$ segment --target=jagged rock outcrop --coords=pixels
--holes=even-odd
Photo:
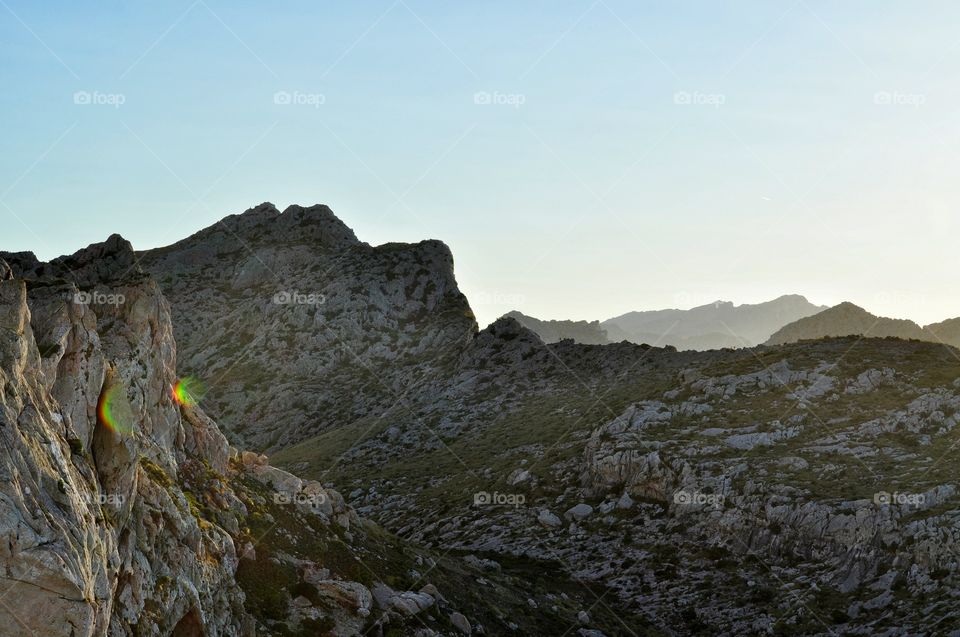
[[[134,275],[110,290],[125,297],[121,304],[85,303],[77,284],[101,286],[107,272],[133,265],[133,252],[124,241],[112,237],[107,243],[50,264],[31,264],[25,259],[14,259],[16,275],[30,279],[15,278],[0,283],[0,307],[5,315],[0,371],[5,389],[2,401],[4,449],[2,493],[3,576],[7,589],[3,623],[35,635],[103,635],[170,634],[183,619],[199,612],[209,634],[232,635],[251,634],[252,623],[242,606],[243,595],[233,579],[236,556],[231,536],[217,527],[204,529],[190,513],[182,492],[155,483],[144,469],[145,462],[175,476],[185,453],[177,440],[182,440],[184,424],[168,390],[175,379],[175,353],[167,306],[154,283]],[[116,418],[97,416],[98,406]]]
[[[478,329],[468,303],[457,287],[450,250],[439,241],[424,241],[414,245],[392,244],[372,247],[364,243],[325,206],[291,206],[282,213],[269,203],[236,215],[173,245],[139,254],[141,263],[159,282],[171,304],[180,356],[179,369],[185,374],[201,372],[211,385],[205,405],[235,440],[262,451],[287,446],[328,429],[389,408],[414,385],[440,379]]]

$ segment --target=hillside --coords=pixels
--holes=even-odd
[[[855,335],[881,338],[890,337],[905,339],[933,340],[918,324],[908,320],[878,317],[851,303],[843,303],[813,316],[802,319],[785,326],[770,337],[766,344],[775,345],[813,339]]]
[[[924,330],[932,337],[931,340],[951,345],[960,349],[960,317],[943,321],[939,323],[931,324],[924,327]]]
[[[632,342],[659,345],[670,345],[682,350],[704,350],[726,348],[749,347],[762,343],[783,326],[826,309],[815,305],[798,295],[786,295],[765,303],[736,305],[722,301],[685,310],[671,309],[628,313],[602,322],[601,326],[611,335],[624,335]]]
[[[924,632],[925,617],[935,616],[946,633],[960,628],[951,594],[958,582],[954,554],[960,535],[956,482],[951,470],[960,406],[958,353],[930,343],[852,338],[723,352],[683,352],[624,344],[599,347],[563,342],[546,350],[535,334],[504,318],[478,335],[445,392],[424,397],[413,411],[394,410],[380,422],[368,420],[347,431],[330,432],[277,454],[274,461],[307,475],[324,476],[349,494],[349,502],[403,537],[456,553],[480,555],[490,572],[556,561],[577,580],[610,587],[604,604],[618,609],[625,623],[615,635],[640,621],[682,634],[876,634],[886,631]],[[533,589],[531,607],[548,614],[551,600]],[[499,494],[501,504],[477,502],[477,494]],[[345,452],[344,461],[331,470],[331,461]]]

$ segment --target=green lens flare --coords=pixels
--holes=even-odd
[[[190,407],[197,405],[202,399],[205,393],[205,387],[202,382],[195,378],[191,377],[186,377],[178,380],[172,389],[173,400],[178,404]]]

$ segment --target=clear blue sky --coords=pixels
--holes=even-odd
[[[629,310],[692,305],[720,298],[751,303],[786,293],[801,293],[822,304],[851,300],[875,312],[927,322],[960,315],[956,291],[960,125],[960,5],[954,2],[799,1],[711,2],[550,1],[465,3],[412,0],[337,3],[193,0],[82,3],[1,0],[0,5],[0,117],[4,142],[0,160],[0,250],[32,250],[45,258],[67,253],[119,231],[141,249],[169,243],[266,199],[278,205],[326,203],[368,243],[440,238],[453,247],[460,281],[483,324],[513,307],[544,318],[606,318]]]

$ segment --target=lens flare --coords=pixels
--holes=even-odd
[[[102,391],[98,405],[98,421],[113,431],[120,434],[131,434],[134,428],[134,417],[132,408],[127,398],[125,390],[122,384],[115,384]]]
[[[175,402],[180,405],[192,407],[198,404],[202,399],[205,393],[205,388],[202,382],[192,377],[186,377],[178,380],[172,388],[172,395]]]

